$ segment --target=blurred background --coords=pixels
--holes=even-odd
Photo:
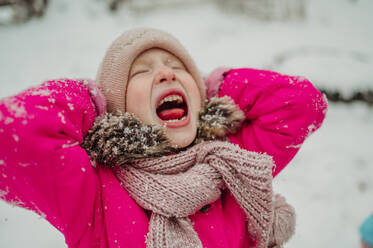
[[[135,27],[146,26],[165,30],[176,36],[189,51],[204,75],[219,66],[260,68],[273,70],[286,74],[301,75],[311,80],[329,98],[329,111],[321,129],[310,137],[290,164],[274,181],[275,190],[283,194],[297,211],[296,234],[285,247],[293,248],[306,247],[360,247],[359,226],[366,217],[373,212],[373,4],[371,0],[165,0],[0,0],[0,98],[12,95],[47,79],[85,77],[94,79],[100,62],[109,44],[124,31]],[[33,213],[0,201],[0,248],[30,247],[45,248],[54,247],[59,248],[66,247],[63,236],[42,218]]]

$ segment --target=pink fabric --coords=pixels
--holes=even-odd
[[[78,81],[84,84],[85,85],[90,94],[92,100],[95,106],[98,116],[103,116],[106,111],[107,107],[106,98],[102,92],[96,84],[93,79],[88,79],[82,78],[84,79],[75,79]]]
[[[208,99],[218,95],[220,86],[223,82],[226,74],[230,69],[231,68],[222,67],[218,67],[209,74],[205,81],[207,94],[206,94]]]
[[[46,82],[39,87],[27,90],[21,94],[0,100],[0,197],[8,202],[34,211],[45,218],[65,235],[68,247],[145,247],[145,236],[148,230],[149,214],[135,203],[108,168],[99,167],[93,168],[87,154],[79,145],[99,113],[86,87],[77,81],[67,79]],[[277,166],[272,174],[277,175],[295,155],[304,139],[321,125],[326,112],[327,104],[325,98],[304,78],[287,76],[268,71],[249,69],[237,69],[228,71],[223,82],[220,86],[219,95],[230,95],[245,113],[248,120],[237,134],[230,136],[230,141],[249,150],[265,152],[273,156]],[[225,191],[220,199],[212,204],[207,212],[199,211],[190,217],[204,247],[213,248],[238,248],[255,247],[246,231],[245,214],[229,191]]]
[[[290,161],[295,156],[304,140],[321,126],[327,110],[327,100],[308,80],[303,77],[283,75],[271,71],[251,69],[243,68],[245,69],[235,69],[228,72],[224,82],[220,87],[219,96],[229,95],[244,112],[248,120],[239,131],[238,133],[230,136],[230,141],[248,150],[260,152],[265,152],[274,157],[276,167],[272,175],[276,176]]]

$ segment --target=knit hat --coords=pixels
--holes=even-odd
[[[165,32],[159,30],[148,28],[138,28],[126,32],[116,39],[107,50],[97,75],[97,82],[107,100],[107,112],[114,112],[118,109],[125,113],[126,93],[129,74],[133,61],[143,52],[152,48],[159,48],[168,51],[182,61],[187,70],[195,80],[200,91],[202,99],[202,104],[204,104],[205,94],[205,86],[201,76],[193,60],[185,49],[176,38]]]

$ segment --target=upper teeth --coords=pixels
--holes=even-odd
[[[170,95],[166,97],[160,101],[159,106],[166,102],[178,101],[177,102],[177,103],[181,103],[183,102],[183,98],[181,96],[177,95]]]

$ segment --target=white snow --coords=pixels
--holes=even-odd
[[[0,69],[0,97],[10,96],[47,79],[62,78],[95,78],[101,60],[109,44],[126,29],[141,26],[150,26],[166,30],[178,37],[190,52],[204,75],[218,66],[268,68],[284,73],[303,76],[319,86],[338,89],[346,93],[354,89],[373,88],[373,34],[372,30],[373,16],[373,0],[309,0],[306,21],[264,22],[251,19],[243,15],[222,12],[210,3],[198,5],[183,5],[180,9],[168,7],[137,13],[122,9],[116,14],[109,13],[103,1],[84,0],[80,1],[67,0],[63,1],[49,1],[50,5],[46,16],[18,26],[0,26]],[[297,214],[296,234],[285,247],[289,248],[308,247],[337,247],[342,248],[359,247],[359,237],[358,228],[364,218],[373,212],[373,109],[361,104],[346,105],[330,103],[327,116],[321,129],[310,136],[296,156],[274,182],[276,191],[284,195],[295,207]],[[11,207],[0,200],[0,247],[14,248],[19,247],[66,247],[63,236],[47,222],[29,211]],[[284,55],[291,56],[278,64],[276,59]],[[7,124],[14,120],[6,119]]]
[[[60,111],[58,114],[58,115],[60,118],[62,123],[65,124],[66,124],[66,120],[64,114],[63,115]]]
[[[72,141],[68,141],[68,143],[67,144],[63,144],[62,147],[63,148],[67,148],[79,145],[79,142],[77,141],[73,143],[70,142]]]
[[[74,109],[74,105],[70,103],[67,103],[68,106],[71,111],[75,110]]]
[[[32,91],[31,95],[35,96],[34,95],[44,96],[48,96],[52,93],[48,90],[44,89],[37,89],[39,90]]]
[[[10,117],[6,117],[4,123],[6,125],[7,125],[14,122],[14,119]]]
[[[49,110],[49,108],[45,106],[37,105],[34,107],[44,110]]]
[[[2,198],[8,194],[9,192],[9,187],[8,186],[4,189],[6,190],[0,190],[0,198]]]
[[[24,106],[24,102],[22,102],[12,97],[4,99],[3,103],[7,108],[10,114],[17,118],[21,118],[20,117],[24,118],[27,114],[27,113]]]
[[[12,136],[16,143],[17,142],[19,141],[19,136],[15,134],[12,135]]]

